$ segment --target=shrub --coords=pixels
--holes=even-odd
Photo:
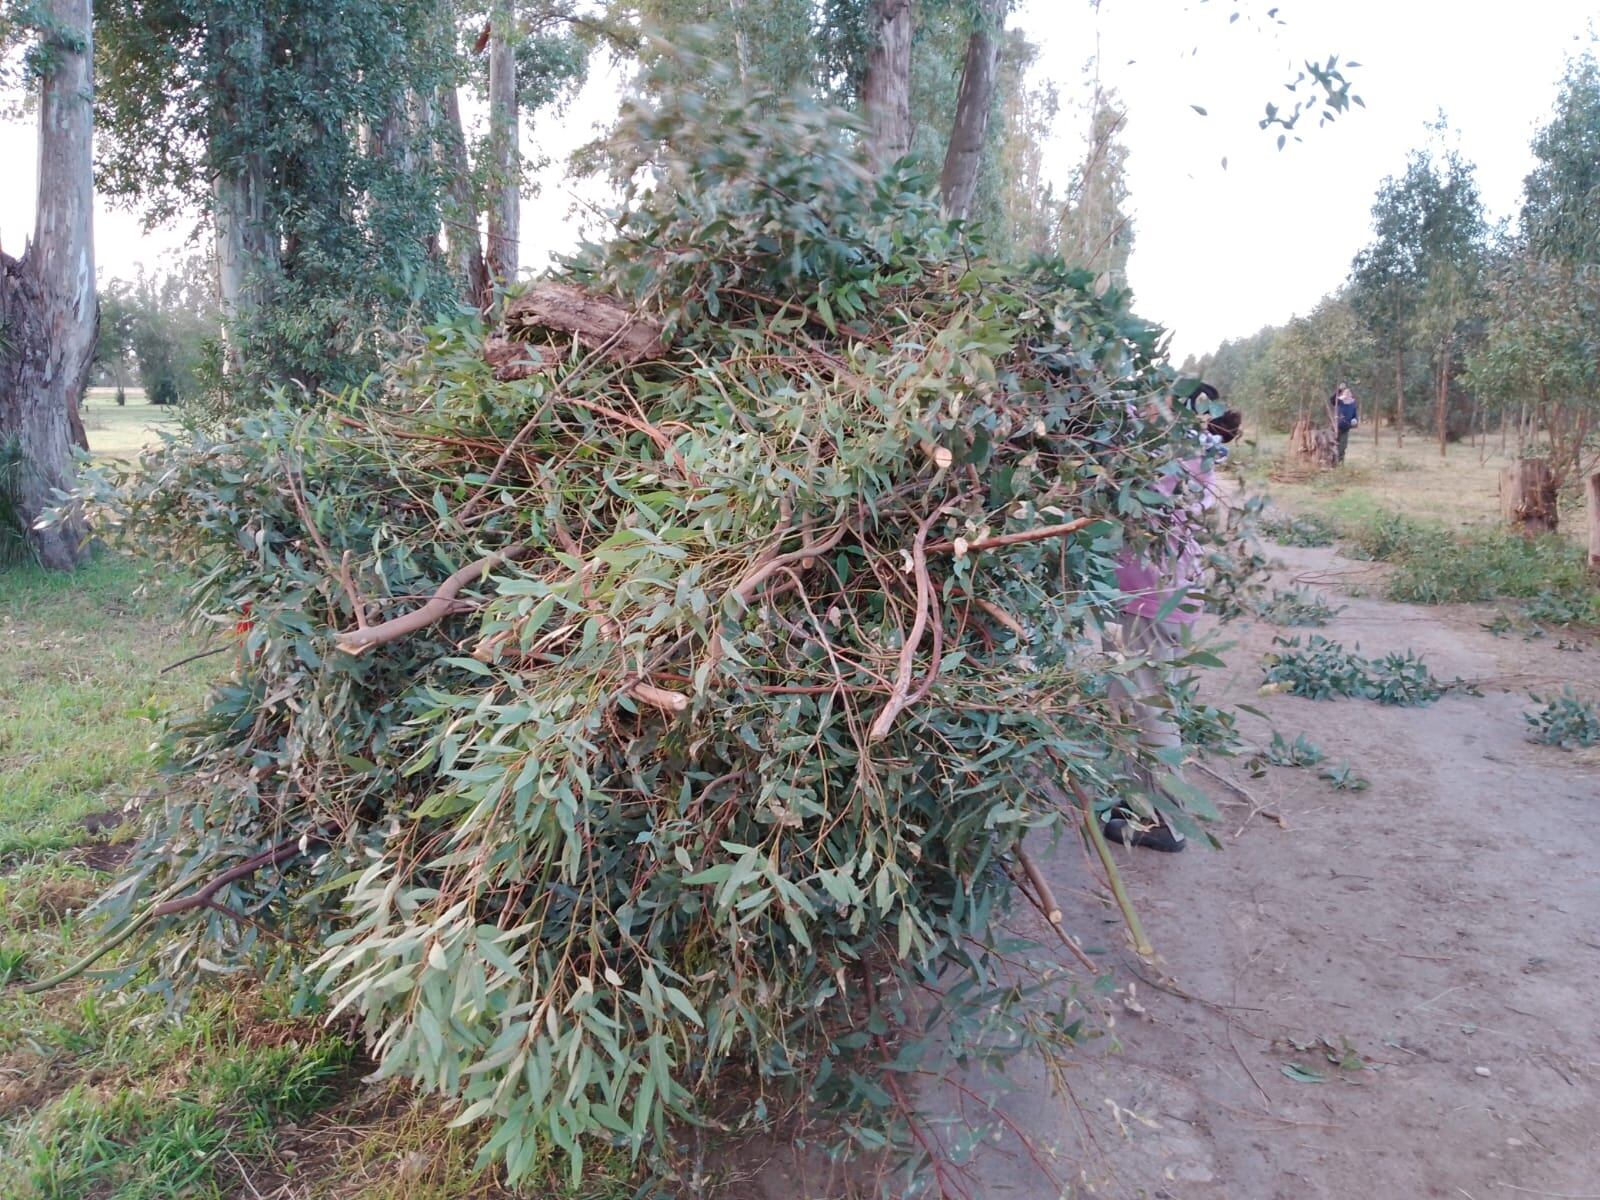
[[[1346,549],[1352,556],[1394,563],[1397,569],[1389,576],[1385,594],[1396,601],[1429,604],[1484,602],[1503,597],[1528,600],[1527,616],[1551,624],[1588,624],[1600,621],[1600,594],[1587,570],[1583,550],[1555,535],[1528,539],[1508,530],[1479,530],[1460,536],[1440,527],[1417,522],[1391,512],[1345,529]]]
[[[833,121],[788,99],[729,89],[677,92],[623,120],[622,174],[632,182],[614,242],[582,252],[566,280],[626,301],[631,328],[656,323],[666,344],[621,364],[613,338],[575,344],[542,325],[538,358],[497,376],[472,318],[447,323],[368,388],[312,413],[285,403],[161,453],[112,503],[128,528],[197,572],[196,614],[240,629],[238,668],[166,744],[174,790],[102,911],[159,966],[159,988],[237,965],[304,965],[293,949],[259,935],[258,922],[321,945],[306,986],[361,1021],[382,1069],[459,1099],[463,1118],[495,1123],[486,1151],[522,1177],[552,1140],[580,1172],[586,1144],[666,1151],[669,1120],[704,1120],[729,1067],[757,1098],[737,1119],[753,1123],[785,1094],[808,1094],[863,1145],[916,1151],[902,1079],[938,1054],[981,1059],[1076,1037],[1077,1010],[1057,995],[1051,1019],[1038,1019],[1002,918],[1013,899],[1022,837],[1079,819],[1075,788],[1104,807],[1133,795],[1139,770],[1160,767],[1111,709],[1108,669],[1085,632],[1118,613],[1117,556],[1165,535],[1192,492],[1163,497],[1150,481],[1178,468],[1177,430],[1142,403],[1171,384],[1157,330],[1128,313],[1126,296],[1054,261],[1017,269],[960,239],[908,178],[877,179]],[[219,911],[184,905],[220,878]]]
[[[1542,706],[1535,712],[1525,713],[1524,717],[1533,729],[1531,740],[1565,749],[1583,748],[1600,744],[1600,713],[1593,704],[1583,700],[1567,688],[1561,696],[1546,699],[1530,694],[1532,702]]]

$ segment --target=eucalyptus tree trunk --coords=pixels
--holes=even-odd
[[[12,499],[18,516],[28,527],[27,538],[41,565],[51,569],[72,569],[87,555],[86,532],[80,520],[69,519],[43,530],[30,527],[54,502],[53,491],[72,488],[75,477],[71,453],[75,432],[82,433],[76,410],[88,376],[98,329],[92,230],[92,25],[90,0],[43,0],[44,27],[55,31],[40,91],[37,209],[34,237],[20,260],[0,255],[0,441],[15,441],[24,459]]]
[[[440,142],[443,171],[447,184],[444,209],[446,240],[454,276],[469,303],[486,312],[492,298],[487,267],[480,234],[480,212],[472,178],[457,90],[452,86],[440,89],[438,108],[441,122]]]
[[[268,280],[276,273],[280,259],[277,233],[269,217],[267,199],[269,176],[265,153],[256,148],[230,159],[212,180],[212,192],[217,298],[222,318],[225,370],[239,370],[240,342],[236,327],[247,321],[263,303]],[[264,30],[255,26],[240,33],[227,51],[237,64],[227,83],[228,95],[219,108],[219,138],[231,137],[236,126],[259,121],[260,83],[265,63]]]
[[[862,103],[872,155],[881,170],[909,152],[911,142],[910,77],[913,30],[912,0],[873,0],[868,21],[870,44],[862,87]]]
[[[940,178],[941,197],[947,214],[954,219],[965,219],[969,213],[977,182],[983,149],[997,81],[998,58],[1006,5],[1005,0],[983,0],[969,38],[958,94],[956,112]]]
[[[520,183],[519,127],[514,39],[514,9],[509,0],[496,0],[490,16],[489,67],[489,150],[492,173],[485,260],[488,274],[493,285],[501,286],[515,277],[519,251]]]

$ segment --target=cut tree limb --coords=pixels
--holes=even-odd
[[[543,330],[566,334],[588,349],[601,351],[625,366],[663,357],[667,351],[660,326],[634,313],[612,298],[590,294],[575,286],[551,282],[538,283],[506,304],[505,329],[512,336]]]
[[[338,648],[346,653],[359,654],[372,647],[397,640],[438,622],[454,610],[458,594],[465,587],[476,582],[491,570],[505,562],[524,557],[532,551],[529,546],[518,544],[507,549],[489,554],[458,570],[442,583],[429,600],[418,609],[386,621],[340,634],[337,640]]]

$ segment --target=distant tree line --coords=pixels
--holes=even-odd
[[[1430,146],[1412,152],[1403,172],[1385,179],[1372,201],[1373,240],[1355,256],[1347,279],[1306,315],[1234,340],[1184,366],[1214,382],[1267,429],[1287,430],[1299,416],[1318,411],[1341,379],[1356,387],[1374,439],[1422,434],[1436,440],[1440,451],[1475,432],[1549,456],[1559,480],[1570,480],[1600,458],[1600,159],[1600,69],[1592,49],[1568,61],[1551,117],[1532,141],[1535,168],[1525,179],[1520,214],[1496,229],[1486,221],[1473,166],[1444,143],[1442,122]]]

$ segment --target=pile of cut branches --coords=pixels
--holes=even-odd
[[[941,1029],[962,1057],[1062,1036],[1067,1020],[1042,1033],[1001,924],[1018,892],[1046,911],[1056,906],[1021,842],[1028,831],[1076,827],[1084,807],[1113,803],[1171,765],[1149,761],[1106,698],[1109,678],[1136,665],[1100,655],[1094,621],[1117,618],[1116,556],[1162,537],[1189,484],[1159,491],[1192,431],[1161,402],[1172,386],[1157,330],[1128,313],[1127,296],[1057,262],[1018,268],[989,259],[902,178],[876,179],[837,118],[775,96],[722,100],[678,94],[626,118],[615,149],[632,184],[612,238],[507,305],[507,338],[489,339],[471,318],[442,326],[365,391],[307,411],[285,403],[155,457],[106,504],[135,536],[196,570],[195,612],[240,634],[237,663],[203,712],[170,733],[171,795],[104,908],[129,954],[126,979],[157,959],[156,985],[271,963],[303,970],[308,990],[362,1019],[383,1069],[459,1098],[465,1116],[497,1123],[487,1148],[518,1176],[551,1138],[580,1166],[586,1139],[662,1148],[673,1119],[708,1120],[715,1083],[734,1065],[767,1097],[803,1096],[830,1109],[868,1146],[892,1136],[917,1157],[945,1156],[909,1102]]]

